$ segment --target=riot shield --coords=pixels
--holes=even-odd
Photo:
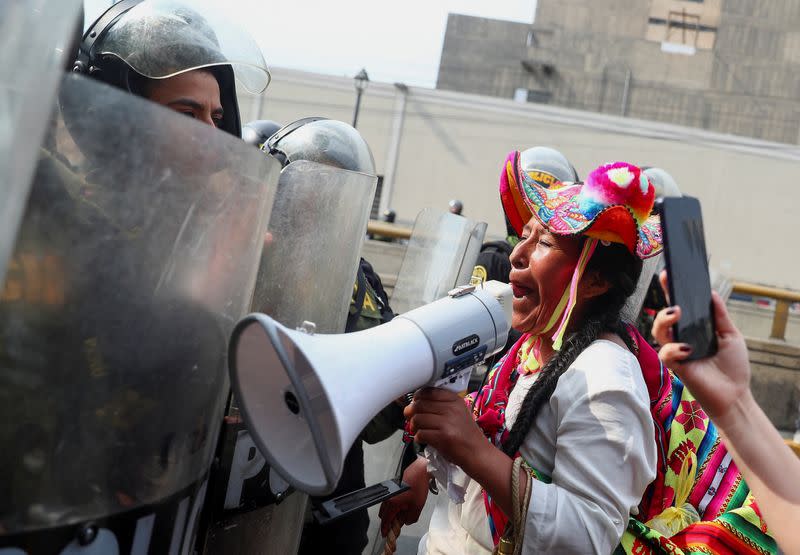
[[[254,311],[263,312],[293,329],[306,321],[314,322],[319,333],[343,333],[358,266],[359,257],[377,181],[376,177],[306,161],[290,163],[282,172],[269,225],[271,240],[270,248],[264,251],[252,307]]]
[[[280,169],[278,164],[234,137],[155,104],[81,76],[70,75],[60,83],[60,108],[51,122],[52,146],[40,150],[38,165],[0,300],[0,445],[0,547],[18,548],[28,553],[190,553],[228,390],[225,356],[229,329],[248,309]]]
[[[295,327],[306,321],[313,322],[318,332],[330,333],[343,332],[357,272],[359,258],[378,177],[305,161],[290,163],[282,172],[269,221],[266,247],[263,251],[251,311],[264,312],[288,326]],[[205,552],[210,555],[238,552],[251,554],[296,553],[305,515],[306,495],[292,492],[284,480],[267,466],[266,460],[258,451],[241,418],[234,397],[228,408],[221,441],[219,470],[212,492],[212,518]]]
[[[390,303],[395,312],[402,313],[439,299],[456,286],[468,283],[482,245],[487,226],[485,222],[475,222],[464,217],[433,209],[424,209],[417,216],[399,272]],[[375,473],[370,479],[383,479],[394,471],[397,477],[401,477],[404,452],[411,454],[397,433],[393,438],[378,445],[378,449],[368,447],[365,451],[365,468]],[[370,545],[366,553],[381,553],[386,540],[380,536],[379,528],[375,523],[378,508],[373,508],[369,511],[374,521],[370,528]],[[431,518],[425,513],[423,517]]]
[[[22,215],[38,153],[63,69],[65,52],[75,33],[81,0],[7,0],[0,4],[0,34],[3,44],[0,54],[0,184],[0,283],[4,278],[7,264]]]
[[[639,278],[635,290],[627,300],[620,314],[624,320],[630,322],[637,322],[643,307],[644,301],[653,278],[664,266],[663,258],[663,253],[644,260]]]
[[[443,297],[455,286],[468,283],[485,235],[487,224],[483,222],[475,222],[464,217],[432,209],[424,209],[417,216],[391,299],[391,306],[396,313],[403,313]]]

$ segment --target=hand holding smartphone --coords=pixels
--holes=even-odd
[[[692,347],[692,353],[686,360],[696,360],[714,355],[717,351],[716,328],[713,313],[710,279],[701,210],[698,199],[691,197],[667,197],[660,201],[662,230],[664,235],[666,268],[668,273],[670,303],[681,307],[681,319],[673,328],[673,337],[676,342],[686,343]]]

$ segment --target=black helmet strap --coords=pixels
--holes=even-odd
[[[77,58],[73,66],[73,71],[80,73],[89,73],[93,56],[93,51],[95,42],[104,35],[117,19],[129,10],[141,2],[143,0],[121,0],[112,6],[101,15],[85,32],[79,48]]]
[[[329,119],[328,118],[316,116],[311,116],[297,120],[286,125],[273,134],[268,140],[266,144],[267,148],[270,153],[274,150],[279,142],[288,135],[307,124],[316,121]]]

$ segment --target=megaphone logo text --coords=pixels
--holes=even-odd
[[[474,334],[473,335],[458,341],[453,345],[452,351],[453,355],[458,355],[475,347],[480,343],[480,339],[478,335]]]

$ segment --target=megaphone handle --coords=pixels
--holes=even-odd
[[[333,499],[316,504],[312,509],[312,514],[317,522],[322,525],[362,509],[364,509],[411,489],[407,484],[399,480],[388,480],[380,483],[353,491]]]

